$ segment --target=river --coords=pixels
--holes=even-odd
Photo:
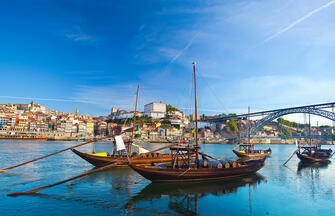
[[[6,173],[0,173],[0,215],[161,215],[192,215],[196,213],[202,215],[335,215],[335,162],[320,166],[302,166],[295,155],[285,168],[280,165],[291,155],[297,146],[292,145],[273,145],[257,145],[256,148],[272,148],[272,155],[267,160],[266,166],[256,174],[228,181],[188,184],[153,184],[129,168],[114,168],[87,176],[70,182],[47,189],[36,195],[30,196],[8,197],[7,194],[20,191],[24,191],[56,182],[91,170],[94,167],[69,151],[11,170]],[[1,169],[78,144],[75,142],[45,142],[23,141],[0,141],[0,161]],[[219,157],[231,149],[233,145],[212,144],[200,145],[203,152]],[[111,143],[97,143],[93,146],[95,151],[111,151]],[[93,148],[91,144],[77,149],[81,151],[91,152]],[[146,144],[147,149],[154,149],[167,144]],[[235,158],[235,156],[231,153],[228,157]],[[324,146],[328,148],[335,148],[330,146]]]

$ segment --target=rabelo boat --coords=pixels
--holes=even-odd
[[[312,143],[311,129],[310,114],[309,115],[309,140],[307,144],[305,145],[298,145],[298,148],[296,152],[297,157],[303,162],[309,162],[307,163],[316,162],[327,162],[332,156],[332,149],[322,149],[321,144],[319,143]]]
[[[250,107],[248,107],[248,127],[247,125],[248,140],[246,144],[240,144],[239,149],[239,151],[233,150],[233,151],[238,157],[242,158],[246,157],[251,158],[257,158],[268,157],[271,153],[271,148],[266,149],[262,150],[255,150],[254,147],[254,143],[253,145],[250,141],[250,115]]]
[[[239,151],[233,150],[233,151],[237,156],[241,158],[245,157],[254,158],[268,157],[271,153],[272,152],[271,148],[270,148],[263,150],[255,150],[254,148],[254,144],[241,144],[239,147]]]
[[[193,63],[195,98],[195,135],[196,145],[183,145],[175,146],[170,148],[172,157],[171,165],[162,164],[153,166],[149,165],[136,165],[130,158],[129,166],[143,176],[153,182],[191,182],[200,181],[217,180],[235,178],[235,177],[255,173],[265,165],[265,158],[250,160],[240,161],[218,160],[204,153],[199,152],[198,135],[197,106],[196,79],[196,74],[195,63]],[[202,160],[198,159],[200,154],[202,155]]]
[[[128,167],[128,162],[129,158],[134,158],[132,163],[139,165],[153,165],[159,163],[171,163],[171,154],[149,153],[147,155],[148,150],[144,148],[133,143],[137,110],[138,95],[139,91],[139,85],[137,91],[136,102],[134,114],[134,118],[131,139],[126,149],[123,139],[121,135],[115,136],[114,143],[114,149],[111,155],[105,152],[96,153],[94,152],[91,154],[81,152],[75,149],[71,149],[74,153],[80,157],[93,165],[97,167],[102,167],[110,164],[114,164],[116,168],[117,167]],[[138,151],[132,152],[132,146],[138,147]]]
[[[329,161],[333,154],[332,153],[332,149],[323,149],[322,150],[321,145],[309,145],[307,146],[300,146],[298,151],[296,153],[297,156],[301,161],[306,162],[320,162]]]

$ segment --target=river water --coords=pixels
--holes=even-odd
[[[302,166],[295,155],[285,168],[280,165],[289,157],[296,148],[294,145],[271,145],[272,151],[272,156],[268,158],[265,167],[256,174],[228,181],[191,184],[153,184],[129,168],[114,168],[87,176],[70,182],[47,189],[34,196],[7,197],[7,194],[20,191],[24,191],[56,182],[91,170],[94,167],[69,151],[0,174],[0,215],[160,215],[305,215],[335,215],[335,162],[326,165]],[[0,161],[1,169],[77,144],[76,142],[58,142],[0,141]],[[202,146],[202,151],[214,156],[219,157],[232,148],[232,145],[207,144]],[[111,143],[98,143],[94,145],[94,151],[110,151]],[[91,144],[77,149],[86,152],[91,152],[93,148]],[[146,144],[147,149],[153,149],[163,146],[165,144]],[[256,148],[268,148],[269,145],[260,145]],[[232,152],[229,157],[234,158]]]

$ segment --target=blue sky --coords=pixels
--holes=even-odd
[[[60,111],[71,112],[78,106],[81,114],[100,115],[108,115],[112,106],[130,109],[134,106],[136,86],[141,84],[140,105],[153,101],[163,101],[184,109],[191,108],[193,103],[191,96],[192,62],[196,60],[199,74],[199,108],[201,113],[214,114],[225,112],[246,113],[248,105],[255,111],[335,101],[335,48],[335,0],[279,0],[203,1],[197,0],[171,1],[167,0],[125,1],[76,1],[72,0],[56,1],[29,1],[3,0],[0,9],[0,71],[1,75],[0,98],[3,103],[31,102],[31,98],[43,105]]]

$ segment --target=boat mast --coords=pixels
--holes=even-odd
[[[309,145],[311,146],[312,145],[311,132],[311,126],[310,115],[310,111],[309,113]]]
[[[250,106],[248,106],[248,143],[250,146]]]
[[[251,142],[251,136],[250,132],[251,128],[250,117],[250,106],[248,106],[248,151],[253,153],[254,151],[254,144],[255,146],[254,142],[252,145]]]
[[[197,93],[196,76],[196,70],[195,66],[196,62],[193,62],[194,81],[195,98],[195,118],[196,126],[195,130],[196,140],[196,166],[198,166],[199,162],[199,152],[198,135],[198,126],[197,109]]]
[[[138,99],[139,89],[139,85],[138,85],[136,97],[136,101],[134,115],[133,124],[133,128],[132,132],[131,141],[129,147],[129,154],[131,158],[131,156],[132,146],[134,137],[135,125],[136,119],[137,109]]]

